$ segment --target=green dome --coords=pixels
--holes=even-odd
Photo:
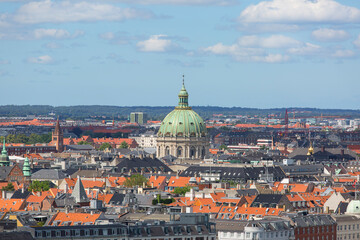
[[[207,132],[205,123],[201,117],[194,111],[188,105],[188,94],[183,83],[182,89],[180,90],[179,97],[179,103],[177,107],[165,117],[161,124],[160,128],[158,132],[158,137],[205,137]]]

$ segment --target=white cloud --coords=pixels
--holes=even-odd
[[[135,4],[140,4],[149,5],[153,4],[166,5],[216,5],[225,6],[239,3],[235,0],[116,0],[119,2],[125,2]]]
[[[18,9],[13,18],[17,22],[25,24],[30,24],[45,23],[49,22],[54,23],[72,22],[81,21],[120,21],[135,18],[148,18],[153,17],[151,13],[130,8],[122,8],[114,6],[114,5],[97,3],[85,2],[86,1],[81,2],[65,1],[53,2],[50,0],[43,0],[45,1],[32,2],[25,4]]]
[[[312,32],[312,37],[318,41],[324,42],[341,41],[346,40],[349,38],[349,34],[346,31],[342,30],[337,30],[325,28],[321,28]]]
[[[360,35],[359,35],[356,40],[353,41],[353,44],[358,48],[360,48]]]
[[[252,47],[273,48],[286,48],[300,45],[302,43],[301,42],[289,37],[281,35],[274,35],[267,37],[260,38],[260,37],[253,35],[249,36],[244,36],[240,38],[239,38],[237,43],[241,46],[248,47]]]
[[[273,0],[271,1],[262,1],[256,5],[252,5],[243,10],[238,18],[239,21],[243,23],[287,23],[320,22],[347,23],[360,22],[360,10],[354,7],[346,6],[339,3],[333,0]]]
[[[115,38],[115,34],[112,32],[107,32],[100,34],[99,37],[106,40],[111,40]]]
[[[219,44],[202,49],[202,51],[213,54],[218,55],[230,56],[237,61],[248,62],[246,61],[254,62],[277,63],[289,61],[290,57],[286,55],[278,54],[267,54],[264,49],[258,48],[251,48],[243,47],[238,44],[235,44],[227,46],[221,43],[217,43]]]
[[[168,51],[177,47],[177,45],[173,43],[172,42],[170,39],[168,39],[166,35],[151,35],[149,39],[142,41],[138,42],[137,45],[137,46],[140,51],[147,52],[163,52]]]
[[[35,29],[33,32],[34,37],[35,39],[50,38],[63,39],[70,38],[74,38],[82,35],[85,33],[82,31],[78,30],[71,34],[67,31],[63,29],[46,29],[40,28],[42,29]]]
[[[355,53],[353,51],[349,50],[337,50],[330,56],[337,58],[350,58],[355,56]]]
[[[49,64],[54,62],[53,58],[52,57],[48,55],[43,55],[45,56],[33,57],[28,58],[28,62],[30,63],[43,64]]]
[[[43,47],[50,49],[57,49],[62,47],[62,45],[58,43],[54,42],[50,42],[43,45]]]
[[[293,48],[288,49],[287,52],[291,54],[298,55],[312,55],[319,54],[322,50],[322,48],[318,45],[313,44],[309,43],[305,43],[305,45],[299,47]]]

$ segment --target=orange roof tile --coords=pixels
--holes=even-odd
[[[23,199],[0,199],[0,211],[12,212],[17,211],[23,210],[25,206],[25,200]]]
[[[99,218],[101,214],[80,213],[70,213],[58,212],[51,220],[50,225],[64,226],[77,224],[82,225],[86,223],[90,223],[95,224],[95,221]]]

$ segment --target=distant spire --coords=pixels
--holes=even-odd
[[[185,76],[183,75],[182,83],[182,87],[179,93],[178,98],[179,96],[179,101],[178,108],[186,108],[190,107],[188,105],[188,94],[186,90],[184,82],[184,78]]]
[[[3,148],[2,153],[4,153],[5,152],[6,154],[6,150],[5,146],[6,142],[5,141],[5,136],[3,139]]]

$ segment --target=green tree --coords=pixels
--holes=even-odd
[[[131,176],[124,181],[124,186],[129,187],[139,186],[143,186],[143,183],[145,183],[147,187],[148,186],[147,181],[148,183],[148,179],[144,176],[140,174],[135,174]]]
[[[33,144],[40,143],[41,141],[41,136],[37,134],[34,134],[34,133],[30,135],[28,139],[28,143]]]
[[[2,188],[3,191],[14,191],[15,189],[14,190],[14,185],[12,183],[8,183],[7,186],[3,187]]]
[[[222,144],[222,146],[221,144],[219,148],[222,150],[227,150],[228,148],[226,145]]]
[[[123,149],[127,149],[129,146],[127,142],[125,141],[121,142],[121,143],[119,147],[119,148]]]
[[[48,181],[34,181],[29,185],[28,189],[29,191],[33,191],[37,192],[42,191],[48,191],[50,188],[50,182]]]
[[[76,144],[78,145],[91,145],[89,142],[85,141],[81,141]]]
[[[105,143],[101,144],[101,146],[99,148],[100,151],[104,151],[106,149],[110,149],[113,147],[108,143]]]
[[[187,186],[183,187],[176,187],[173,192],[173,194],[184,195],[185,195],[185,193],[190,191],[191,187],[190,186]]]

